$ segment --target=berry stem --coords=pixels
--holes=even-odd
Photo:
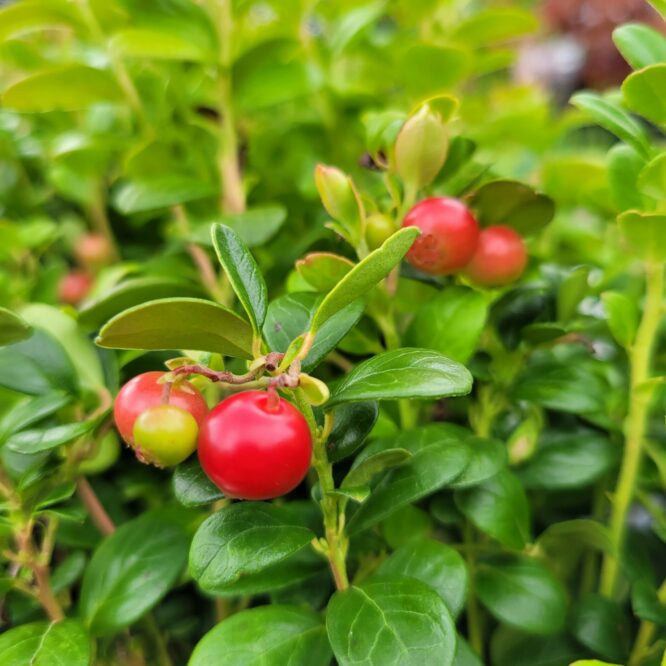
[[[323,429],[318,428],[312,408],[305,398],[301,390],[297,388],[294,392],[295,402],[304,415],[310,428],[313,442],[313,466],[318,476],[322,497],[320,504],[323,513],[325,536],[325,544],[321,542],[322,548],[318,552],[323,552],[329,562],[332,575],[338,590],[343,590],[349,588],[349,583],[346,566],[346,557],[348,549],[348,539],[344,531],[345,517],[343,501],[331,494],[335,489],[332,466],[327,456],[326,447],[326,441],[331,430],[332,420],[330,413],[326,414],[326,422]]]

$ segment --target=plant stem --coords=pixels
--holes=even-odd
[[[294,393],[295,401],[307,420],[311,432],[313,443],[313,466],[318,475],[322,497],[320,504],[323,513],[326,545],[322,549],[328,560],[337,590],[343,590],[348,588],[349,584],[346,566],[346,556],[348,548],[348,540],[344,532],[344,504],[337,498],[330,494],[335,488],[332,470],[332,465],[328,459],[326,451],[326,442],[330,428],[325,426],[322,433],[317,426],[311,406],[305,399],[301,390],[297,389]]]
[[[79,477],[76,482],[78,495],[86,508],[94,524],[101,533],[107,536],[111,534],[115,531],[115,526],[105,509],[97,497],[90,484],[85,477]]]
[[[468,639],[471,647],[483,662],[484,643],[480,611],[475,591],[476,561],[476,556],[474,550],[474,538],[473,527],[468,521],[465,526],[464,535],[466,550],[466,558],[469,578],[466,610],[467,616]]]
[[[232,5],[231,0],[219,0],[217,7],[217,18],[219,30],[220,48],[220,54],[218,76],[218,87],[220,122],[218,144],[218,167],[222,191],[221,205],[223,212],[232,213],[240,213],[244,211],[246,206],[244,189],[238,156],[238,141],[236,132],[233,102],[231,73],[232,57],[233,22]]]
[[[629,350],[629,359],[631,375],[629,393],[629,408],[625,423],[625,444],[623,458],[611,512],[610,527],[614,553],[605,557],[602,569],[600,591],[604,596],[613,597],[616,592],[619,575],[619,561],[626,537],[626,519],[634,494],[642,458],[644,439],[648,419],[651,392],[643,386],[650,376],[650,360],[660,321],[664,283],[664,269],[661,263],[647,263],[646,268],[646,292],[643,314],[634,343]]]
[[[628,666],[638,666],[642,661],[649,649],[656,631],[656,625],[648,621],[642,621],[639,628],[628,662]],[[660,587],[657,593],[658,598],[663,604],[666,600],[666,579]]]
[[[157,663],[160,666],[174,666],[167,649],[166,643],[163,637],[159,627],[152,613],[149,613],[144,617],[143,622],[146,632],[150,637],[155,649],[157,659]]]

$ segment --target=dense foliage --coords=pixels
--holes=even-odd
[[[511,70],[522,42],[540,37],[533,2],[447,1],[173,0],[19,0],[0,9],[0,601],[2,666],[49,665],[328,666],[415,664],[522,666],[589,664],[659,665],[665,654],[666,437],[664,431],[664,263],[666,259],[666,38],[658,31],[665,1],[653,0],[652,27],[634,22],[614,30],[614,44],[632,71],[618,90],[577,93],[560,109],[545,87],[520,83]]]

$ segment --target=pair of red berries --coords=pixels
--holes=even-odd
[[[140,460],[162,466],[171,466],[183,462],[197,447],[201,466],[213,483],[229,498],[263,500],[281,496],[291,491],[305,478],[311,461],[312,443],[309,427],[302,413],[286,400],[270,401],[268,393],[263,391],[245,391],[226,398],[210,411],[203,397],[191,383],[185,381],[171,388],[167,402],[163,404],[164,384],[159,382],[164,373],[157,371],[138,375],[122,387],[115,401],[114,416],[118,430],[123,438],[135,451]]]
[[[506,285],[520,277],[527,263],[527,254],[522,238],[511,228],[504,226],[491,226],[481,230],[475,218],[464,204],[455,198],[433,197],[421,201],[410,209],[401,226],[416,226],[423,232],[416,240],[407,255],[407,260],[415,267],[424,272],[435,275],[443,275],[462,270],[471,281],[481,286],[493,287]]]

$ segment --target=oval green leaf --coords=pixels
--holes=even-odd
[[[16,314],[5,308],[0,307],[0,346],[14,343],[29,337],[32,332],[31,326]]]
[[[193,456],[190,460],[181,464],[176,467],[172,481],[175,497],[183,506],[192,507],[207,505],[224,498],[224,494],[211,482],[202,469],[197,458]]]

